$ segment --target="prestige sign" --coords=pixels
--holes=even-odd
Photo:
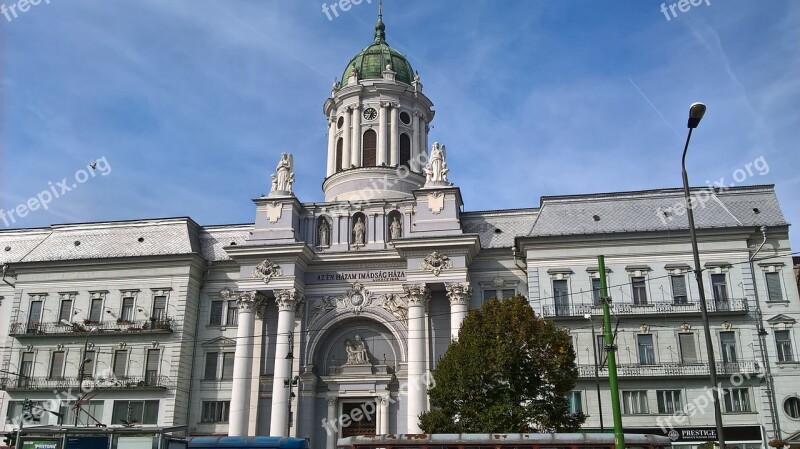
[[[406,275],[404,271],[400,270],[367,270],[365,271],[324,272],[310,273],[307,276],[307,283],[314,283],[337,282],[363,282],[368,281],[379,282],[402,281],[406,280]]]

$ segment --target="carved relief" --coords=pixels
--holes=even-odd
[[[257,265],[252,273],[252,277],[257,279],[261,279],[265,284],[268,284],[272,278],[283,277],[283,272],[282,268],[278,265],[269,261],[270,260],[266,259]]]
[[[360,314],[364,308],[371,307],[375,299],[372,293],[367,290],[361,283],[355,283],[344,295],[343,297],[337,300],[337,308],[342,309],[350,309],[356,315]]]
[[[277,202],[273,202],[266,205],[267,219],[268,217],[269,222],[273,224],[278,222],[281,217],[283,208],[282,204]]]
[[[440,214],[444,207],[444,194],[440,192],[435,192],[427,195],[428,207],[431,212],[436,215]]]
[[[439,276],[443,270],[452,268],[453,266],[452,262],[449,257],[438,252],[435,251],[424,258],[420,265],[420,268],[425,271],[431,272],[435,276]]]
[[[381,307],[396,317],[399,321],[405,325],[407,325],[408,313],[408,307],[402,299],[397,294],[389,294],[381,297]]]
[[[318,321],[327,313],[337,307],[337,302],[335,298],[328,296],[315,300],[314,304],[313,311],[309,320],[308,328],[313,328]]]

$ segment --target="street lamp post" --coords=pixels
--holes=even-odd
[[[604,427],[601,392],[599,373],[599,365],[597,347],[597,342],[595,330],[592,319],[592,315],[588,313],[583,316],[590,321],[592,334],[592,344],[594,360],[595,375],[598,405],[599,409],[600,425],[601,431],[604,431]]]
[[[695,277],[698,285],[700,304],[707,350],[710,376],[710,380],[714,394],[714,410],[718,442],[721,449],[725,449],[724,431],[720,400],[720,394],[714,353],[706,300],[703,279],[693,212],[693,203],[690,196],[689,183],[686,168],[686,157],[693,130],[698,126],[706,111],[706,106],[702,103],[693,103],[690,108],[689,117],[687,125],[689,129],[682,157],[682,175],[684,194],[686,204],[688,221],[695,267]]]

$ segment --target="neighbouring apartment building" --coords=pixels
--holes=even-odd
[[[461,193],[446,165],[446,146],[427,142],[434,109],[408,59],[387,44],[384,23],[379,19],[372,44],[352,58],[324,104],[328,139],[323,202],[302,202],[293,194],[294,164],[312,163],[281,154],[268,194],[256,199],[254,223],[202,227],[188,217],[58,225],[45,228],[0,231],[2,370],[3,408],[9,431],[23,413],[23,400],[63,413],[65,425],[188,425],[191,435],[289,435],[310,438],[314,447],[333,449],[336,437],[363,434],[420,432],[416,416],[429,408],[425,379],[457,334],[465,314],[488,298],[525,294],[535,312],[571,330],[581,377],[570,399],[574,411],[586,412],[588,429],[612,426],[604,343],[597,345],[601,323],[597,255],[605,254],[618,356],[623,422],[627,431],[662,433],[688,448],[714,437],[713,414],[707,393],[708,365],[686,216],[677,212],[684,199],[680,189],[543,197],[539,204],[511,210],[464,211]],[[772,185],[718,189],[696,214],[702,265],[717,366],[724,391],[723,409],[728,441],[748,449],[800,433],[798,331],[800,305],[786,222]],[[27,425],[58,422],[60,417],[46,412],[29,417]],[[358,408],[370,412],[344,427],[335,424]]]

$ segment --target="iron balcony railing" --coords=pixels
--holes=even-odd
[[[8,379],[0,379],[0,387],[7,391],[62,391],[77,390],[82,383],[83,391],[108,390],[159,390],[174,389],[173,383],[169,377],[149,375],[145,376],[132,376],[116,378],[85,378],[81,384],[78,377],[51,378],[47,377],[35,377]]]
[[[119,319],[112,321],[93,322],[91,321],[77,322],[72,325],[55,322],[11,323],[9,335],[17,338],[22,337],[65,335],[84,335],[90,332],[94,335],[128,333],[173,333],[177,327],[177,323],[171,317],[160,320],[154,320],[150,319],[133,321]]]
[[[612,315],[639,315],[662,314],[700,314],[700,303],[670,303],[658,302],[646,304],[637,304],[614,302],[612,306]],[[589,314],[598,316],[602,315],[602,306],[594,304],[560,304],[555,305],[549,304],[542,307],[543,316],[548,318],[579,317]],[[719,301],[711,300],[707,301],[707,308],[709,313],[722,313],[743,314],[749,311],[747,299],[731,299],[726,301]]]
[[[710,373],[708,363],[662,363],[658,364],[618,364],[616,373],[621,377],[671,377],[706,376]],[[716,362],[718,375],[728,375],[745,374],[749,375],[762,373],[762,368],[757,361],[740,361],[738,362]],[[578,364],[579,378],[595,378],[595,366],[591,364]],[[599,372],[599,377],[608,377],[608,367],[600,367]]]

